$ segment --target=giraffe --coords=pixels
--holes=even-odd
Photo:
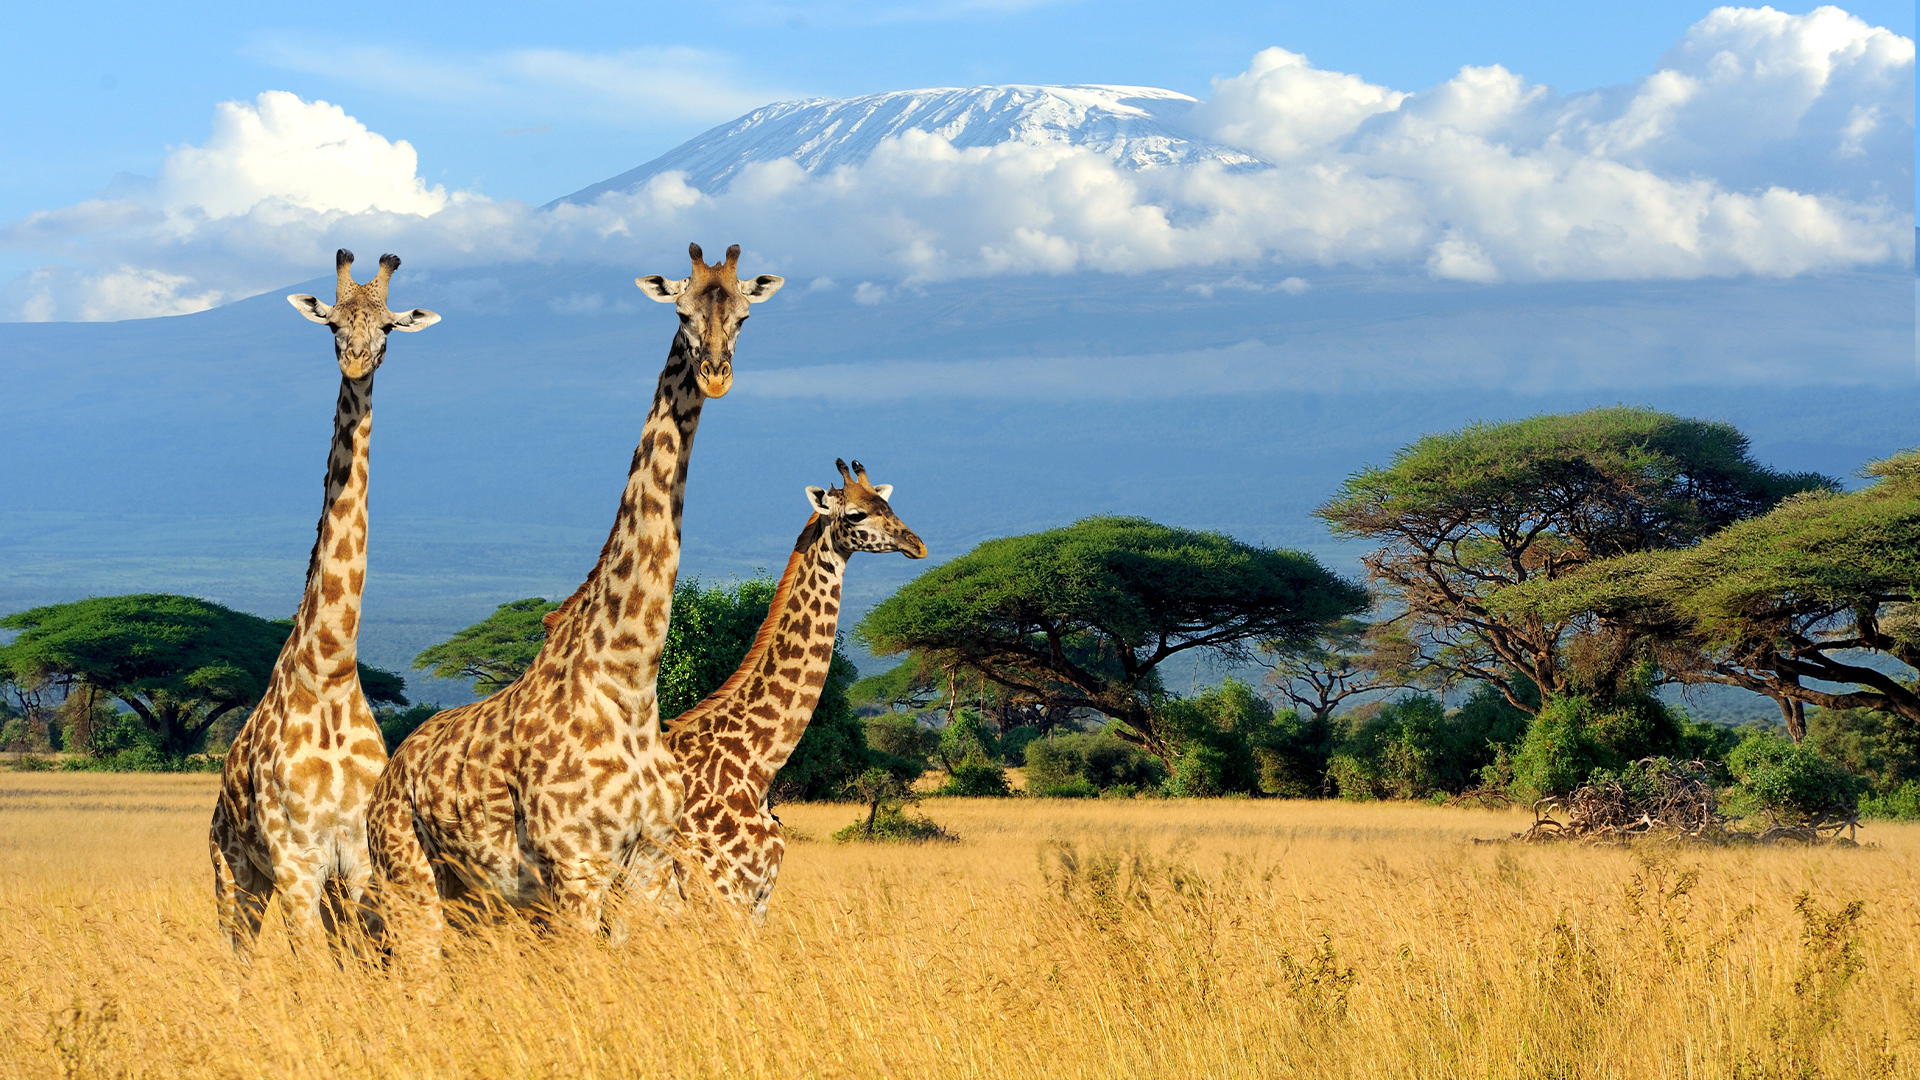
[[[799,536],[759,632],[745,659],[722,687],[668,725],[668,743],[681,767],[686,788],[681,837],[719,892],[762,922],[785,850],[779,824],[765,805],[770,785],[803,736],[824,686],[835,643],[844,573],[853,552],[901,552],[912,560],[926,557],[925,543],[899,520],[889,505],[892,485],[871,485],[861,464],[835,460],[844,482],[841,489],[806,488],[813,512]]]
[[[387,308],[388,284],[400,258],[383,254],[377,275],[363,286],[352,281],[352,252],[341,248],[336,254],[337,295],[333,306],[305,293],[287,297],[305,317],[332,329],[341,378],[317,535],[292,631],[277,660],[266,689],[226,756],[210,833],[216,900],[224,928],[237,955],[247,955],[270,897],[278,891],[296,939],[311,940],[323,926],[331,936],[358,906],[369,878],[365,814],[368,797],[387,759],[382,737],[359,683],[356,641],[366,568],[367,502],[372,376],[384,360],[388,331],[418,332],[440,320],[424,308],[396,314]]]
[[[474,890],[490,890],[519,906],[537,905],[585,930],[600,929],[602,901],[616,880],[629,880],[657,893],[669,883],[683,792],[680,775],[662,739],[655,688],[678,568],[682,511],[690,450],[704,400],[729,391],[735,341],[750,306],[772,297],[785,282],[777,275],[737,278],[738,244],[711,267],[694,244],[688,279],[638,278],[635,283],[653,300],[674,303],[680,322],[637,447],[612,529],[596,565],[576,592],[547,619],[548,638],[534,665],[513,684],[481,702],[442,712],[411,734],[398,750],[373,795],[369,829],[380,905],[403,948],[432,959],[445,924],[443,901]]]

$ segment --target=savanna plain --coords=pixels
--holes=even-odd
[[[779,808],[794,841],[766,923],[757,927],[700,901],[673,918],[638,917],[622,941],[537,931],[517,915],[483,921],[455,940],[439,977],[400,977],[373,963],[297,954],[276,929],[243,969],[215,932],[205,837],[214,777],[0,772],[0,1077],[714,1077],[1823,1077],[1920,1076],[1920,825],[1872,822],[1856,847],[1595,847],[1473,843],[1510,834],[1529,820],[1513,812],[1418,805],[1288,801],[928,800],[919,810],[958,835],[956,843],[841,846],[825,839],[860,810],[830,803]]]

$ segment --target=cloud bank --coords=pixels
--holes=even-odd
[[[748,165],[725,190],[708,195],[668,172],[639,189],[549,211],[426,185],[411,145],[371,132],[338,106],[278,92],[218,106],[207,142],[174,149],[153,183],[0,226],[0,243],[41,253],[45,267],[0,289],[0,319],[109,319],[189,312],[316,274],[337,246],[397,251],[421,268],[564,259],[652,267],[691,236],[746,245],[753,269],[843,280],[877,304],[902,284],[994,275],[1216,267],[1307,284],[1316,268],[1420,269],[1436,278],[1478,283],[1795,275],[1913,259],[1914,42],[1827,6],[1804,16],[1722,7],[1695,25],[1638,84],[1564,96],[1498,66],[1464,68],[1446,83],[1412,94],[1322,69],[1279,47],[1262,51],[1188,115],[1196,136],[1256,154],[1272,167],[1240,171],[1209,164],[1133,171],[1075,145],[1014,143],[958,149],[938,135],[912,129],[881,143],[863,163],[809,174],[788,159]]]

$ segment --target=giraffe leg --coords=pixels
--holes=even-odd
[[[259,872],[248,856],[238,830],[223,806],[216,806],[210,831],[210,849],[214,873],[215,898],[220,925],[237,957],[246,961],[259,931],[264,910],[274,891],[273,880]]]
[[[371,856],[372,888],[375,906],[395,957],[406,962],[437,962],[446,921],[434,870],[416,829],[411,807],[404,799],[376,799],[368,817],[368,845]]]
[[[292,865],[286,865],[276,876],[276,887],[281,897],[281,911],[290,939],[296,950],[316,950],[323,947],[328,935],[324,905],[326,886],[324,868],[316,857],[307,857]]]

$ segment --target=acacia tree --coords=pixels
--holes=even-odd
[[[559,607],[559,603],[536,597],[504,603],[480,622],[458,631],[448,640],[425,649],[413,659],[412,666],[443,679],[472,679],[476,693],[485,696],[507,687],[530,667],[544,643],[546,630],[542,618]]]
[[[1855,493],[1815,492],[1794,497],[1763,516],[1736,524],[1688,550],[1640,553],[1599,562],[1559,581],[1530,586],[1502,599],[1502,608],[1554,621],[1590,618],[1624,626],[1651,643],[1656,659],[1670,675],[1682,681],[1732,684],[1772,697],[1781,704],[1795,742],[1804,734],[1803,706],[1876,709],[1920,733],[1920,569],[1920,451],[1908,451],[1863,470],[1878,482]],[[1904,678],[1885,663],[1888,658],[1906,667]]]
[[[1588,685],[1614,685],[1632,662],[1633,651],[1612,627],[1590,626],[1541,608],[1501,608],[1492,601],[1502,590],[1535,581],[1555,581],[1589,562],[1639,551],[1681,549],[1732,523],[1766,511],[1791,493],[1836,488],[1838,482],[1813,474],[1778,473],[1751,460],[1746,436],[1726,423],[1684,419],[1645,408],[1616,407],[1491,424],[1424,438],[1396,453],[1390,466],[1366,469],[1348,478],[1337,497],[1315,511],[1342,538],[1371,540],[1381,545],[1364,558],[1370,581],[1399,612],[1395,622],[1418,651],[1417,669],[1435,681],[1481,680],[1497,687],[1514,706],[1535,713],[1542,699],[1569,689],[1568,647],[1585,654]],[[1577,643],[1568,639],[1582,628],[1592,633]]]
[[[1221,534],[1168,527],[1139,517],[1091,517],[1068,527],[985,542],[971,552],[922,574],[866,615],[855,632],[878,655],[907,652],[966,667],[1007,688],[1061,708],[1094,710],[1120,722],[1122,736],[1169,760],[1174,750],[1155,722],[1161,664],[1171,657],[1199,649],[1236,662],[1250,659],[1253,643],[1303,641],[1328,622],[1358,613],[1368,606],[1365,590],[1324,568],[1309,554],[1251,546]]]
[[[157,738],[162,752],[177,755],[193,752],[211,727],[228,712],[253,707],[267,686],[275,662],[293,627],[290,620],[268,620],[196,598],[166,594],[136,594],[95,598],[31,609],[0,618],[0,627],[21,632],[11,644],[0,648],[0,667],[20,677],[60,681],[70,693],[105,693],[127,706]],[[361,664],[359,670],[362,688],[371,703],[405,705],[404,680],[398,675]]]

